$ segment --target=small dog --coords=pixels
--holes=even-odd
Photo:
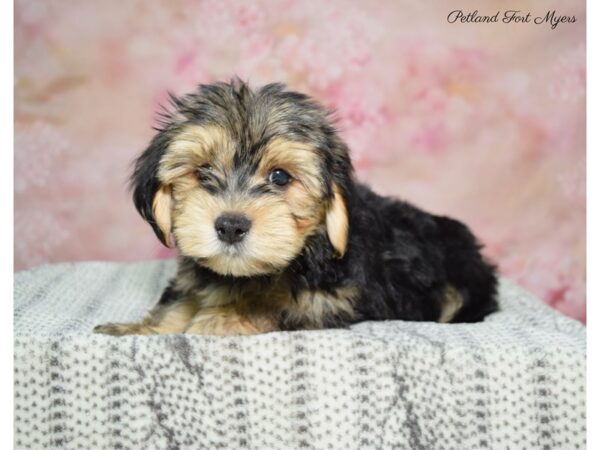
[[[179,250],[178,271],[155,307],[138,323],[101,325],[94,331],[112,335],[184,333],[204,335],[247,335],[282,330],[315,329],[347,326],[361,321],[392,320],[454,322],[476,322],[497,309],[495,268],[482,258],[477,241],[465,225],[450,218],[429,214],[407,203],[379,196],[355,180],[348,149],[332,125],[330,114],[306,95],[289,91],[281,84],[270,84],[254,91],[238,79],[229,83],[201,84],[196,92],[179,98],[170,97],[174,111],[163,113],[161,125],[147,150],[137,160],[131,182],[135,206],[163,243]]]

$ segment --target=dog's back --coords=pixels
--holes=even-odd
[[[497,279],[494,267],[484,260],[480,252],[480,246],[473,235],[465,225],[451,218],[429,214],[408,203],[376,194],[364,185],[357,185],[353,203],[350,207],[350,241],[348,258],[355,271],[363,272],[362,277],[366,281],[364,302],[360,308],[364,319],[376,319],[428,320],[447,322],[476,322],[497,309],[496,294]]]

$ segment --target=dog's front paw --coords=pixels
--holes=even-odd
[[[261,321],[251,321],[246,318],[239,315],[234,311],[225,308],[220,310],[216,309],[212,311],[202,311],[195,316],[184,333],[197,335],[222,336],[254,335],[274,330],[271,323],[265,320]]]
[[[112,323],[107,324],[99,325],[93,329],[94,333],[104,334],[109,335],[115,336],[134,335],[144,335],[157,334],[148,327],[144,325],[136,323],[128,323],[124,324]]]

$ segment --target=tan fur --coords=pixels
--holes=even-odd
[[[153,214],[157,224],[164,236],[166,245],[173,248],[173,244],[171,236],[171,217],[172,203],[171,188],[168,186],[161,186],[155,195],[153,201]]]
[[[312,196],[317,197],[321,196],[321,177],[319,167],[319,158],[314,148],[308,144],[279,138],[272,140],[264,151],[257,173],[260,178],[264,180],[270,171],[277,168],[285,170],[296,179],[300,181],[305,188]]]
[[[295,301],[290,302],[286,311],[289,318],[298,322],[310,324],[312,328],[316,329],[323,328],[325,317],[343,316],[346,318],[351,318],[355,317],[355,312],[353,307],[353,303],[358,297],[359,292],[356,288],[350,287],[338,288],[334,294],[323,291],[311,291],[307,290],[300,293]]]
[[[139,335],[169,334],[180,333],[184,332],[199,308],[196,300],[192,298],[187,300],[168,305],[158,305],[149,312],[146,315],[139,323],[106,324],[95,328],[95,332],[105,334],[117,336],[134,334]]]
[[[195,173],[201,165],[209,164],[220,178],[227,179],[234,155],[234,147],[229,136],[219,126],[203,127],[191,124],[172,141],[160,164],[159,177],[163,185],[159,191],[157,205],[166,205],[157,208],[157,212],[166,210],[168,192],[172,193],[172,224],[163,219],[158,223],[167,228],[172,226],[181,254],[203,259],[203,265],[219,273],[240,276],[251,276],[275,271],[286,266],[303,248],[306,238],[316,231],[325,220],[318,156],[313,148],[307,144],[278,138],[269,143],[263,154],[254,179],[256,185],[263,183],[272,169],[279,168],[289,172],[294,180],[283,192],[281,196],[257,197],[242,193],[214,196],[200,188]],[[236,248],[225,249],[215,232],[214,222],[222,213],[242,213],[252,221],[252,227],[244,243]],[[342,200],[335,200],[328,222],[335,247],[341,255],[345,249],[342,215],[345,210]]]
[[[210,285],[190,295],[189,299],[165,306],[159,305],[149,312],[140,323],[118,324],[109,324],[96,328],[96,332],[113,335],[140,334],[144,335],[182,333],[205,335],[245,335],[276,331],[278,327],[277,319],[283,312],[288,321],[304,323],[309,328],[317,329],[322,328],[326,317],[342,316],[346,318],[354,318],[353,302],[358,298],[358,291],[352,287],[339,288],[334,294],[321,291],[303,291],[294,299],[285,279],[279,279],[266,289],[261,283],[246,285],[244,289],[229,288],[224,286]]]
[[[316,329],[322,328],[326,317],[344,316],[346,318],[354,318],[353,302],[358,296],[358,291],[351,287],[340,288],[334,294],[321,291],[302,291],[297,298],[293,298],[290,289],[283,278],[266,289],[261,285],[247,286],[244,291],[222,287],[208,286],[200,295],[200,303],[202,307],[186,331],[186,333],[209,335],[257,334],[277,330],[277,318],[283,310],[288,320],[300,322]]]
[[[294,180],[288,188],[285,194],[287,202],[292,212],[299,233],[305,237],[310,235],[320,226],[323,221],[324,215],[324,207],[319,196],[315,196],[310,193],[301,182]]]
[[[252,320],[239,314],[234,307],[224,307],[220,308],[209,308],[201,310],[193,319],[186,330],[187,334],[224,336],[239,335],[254,335],[276,330],[274,323],[269,321],[264,318]]]
[[[438,322],[442,323],[446,323],[451,321],[461,309],[464,303],[464,300],[462,296],[456,289],[451,286],[447,286],[445,292],[444,300],[441,309],[440,318],[439,316]]]
[[[196,125],[190,125],[185,128],[172,142],[161,161],[158,176],[162,183],[153,200],[153,212],[155,220],[165,238],[165,242],[168,247],[173,247],[173,242],[171,236],[172,185],[175,184],[180,191],[197,187],[197,182],[194,174],[201,165],[209,163],[218,169],[231,166],[234,152],[232,143],[228,136],[221,128],[213,126],[203,127]]]
[[[340,257],[344,255],[346,251],[348,236],[348,230],[349,226],[347,209],[342,195],[338,186],[334,184],[333,188],[334,192],[334,197],[328,208],[326,216],[326,226],[328,235],[332,245]]]
[[[196,171],[201,165],[208,164],[213,166],[215,170],[224,170],[231,167],[235,151],[233,143],[227,133],[219,127],[215,126],[189,125],[173,139],[167,151],[161,159],[158,175],[163,184],[168,185],[178,179]]]
[[[307,144],[276,137],[266,148],[257,173],[257,180],[262,180],[267,177],[270,171],[277,168],[285,170],[293,177],[293,181],[286,188],[284,193],[287,204],[294,219],[300,237],[303,241],[308,236],[313,233],[322,222],[324,217],[324,210],[321,199],[323,195],[319,167],[319,160],[314,148]]]
[[[183,254],[203,259],[203,264],[216,272],[241,276],[249,276],[273,271],[275,268],[284,266],[299,253],[304,243],[304,237],[298,231],[293,217],[289,211],[289,207],[283,198],[277,197],[262,198],[238,196],[213,196],[200,189],[182,191],[174,184],[175,207],[173,211],[173,220],[179,249]],[[214,222],[220,215],[228,212],[241,212],[252,221],[252,227],[246,239],[236,250],[236,254],[230,254],[219,239],[214,228]]]

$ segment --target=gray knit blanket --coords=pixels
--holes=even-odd
[[[44,266],[15,274],[15,447],[19,449],[65,448],[70,449],[386,449],[585,449],[585,377],[586,355],[585,327],[555,312],[527,292],[504,279],[501,284],[501,311],[476,324],[443,324],[393,321],[361,323],[348,329],[272,333],[247,337],[205,337],[181,335],[112,337],[92,334],[93,326],[107,322],[136,320],[156,302],[175,267],[172,261],[129,264],[111,263],[75,263]]]

